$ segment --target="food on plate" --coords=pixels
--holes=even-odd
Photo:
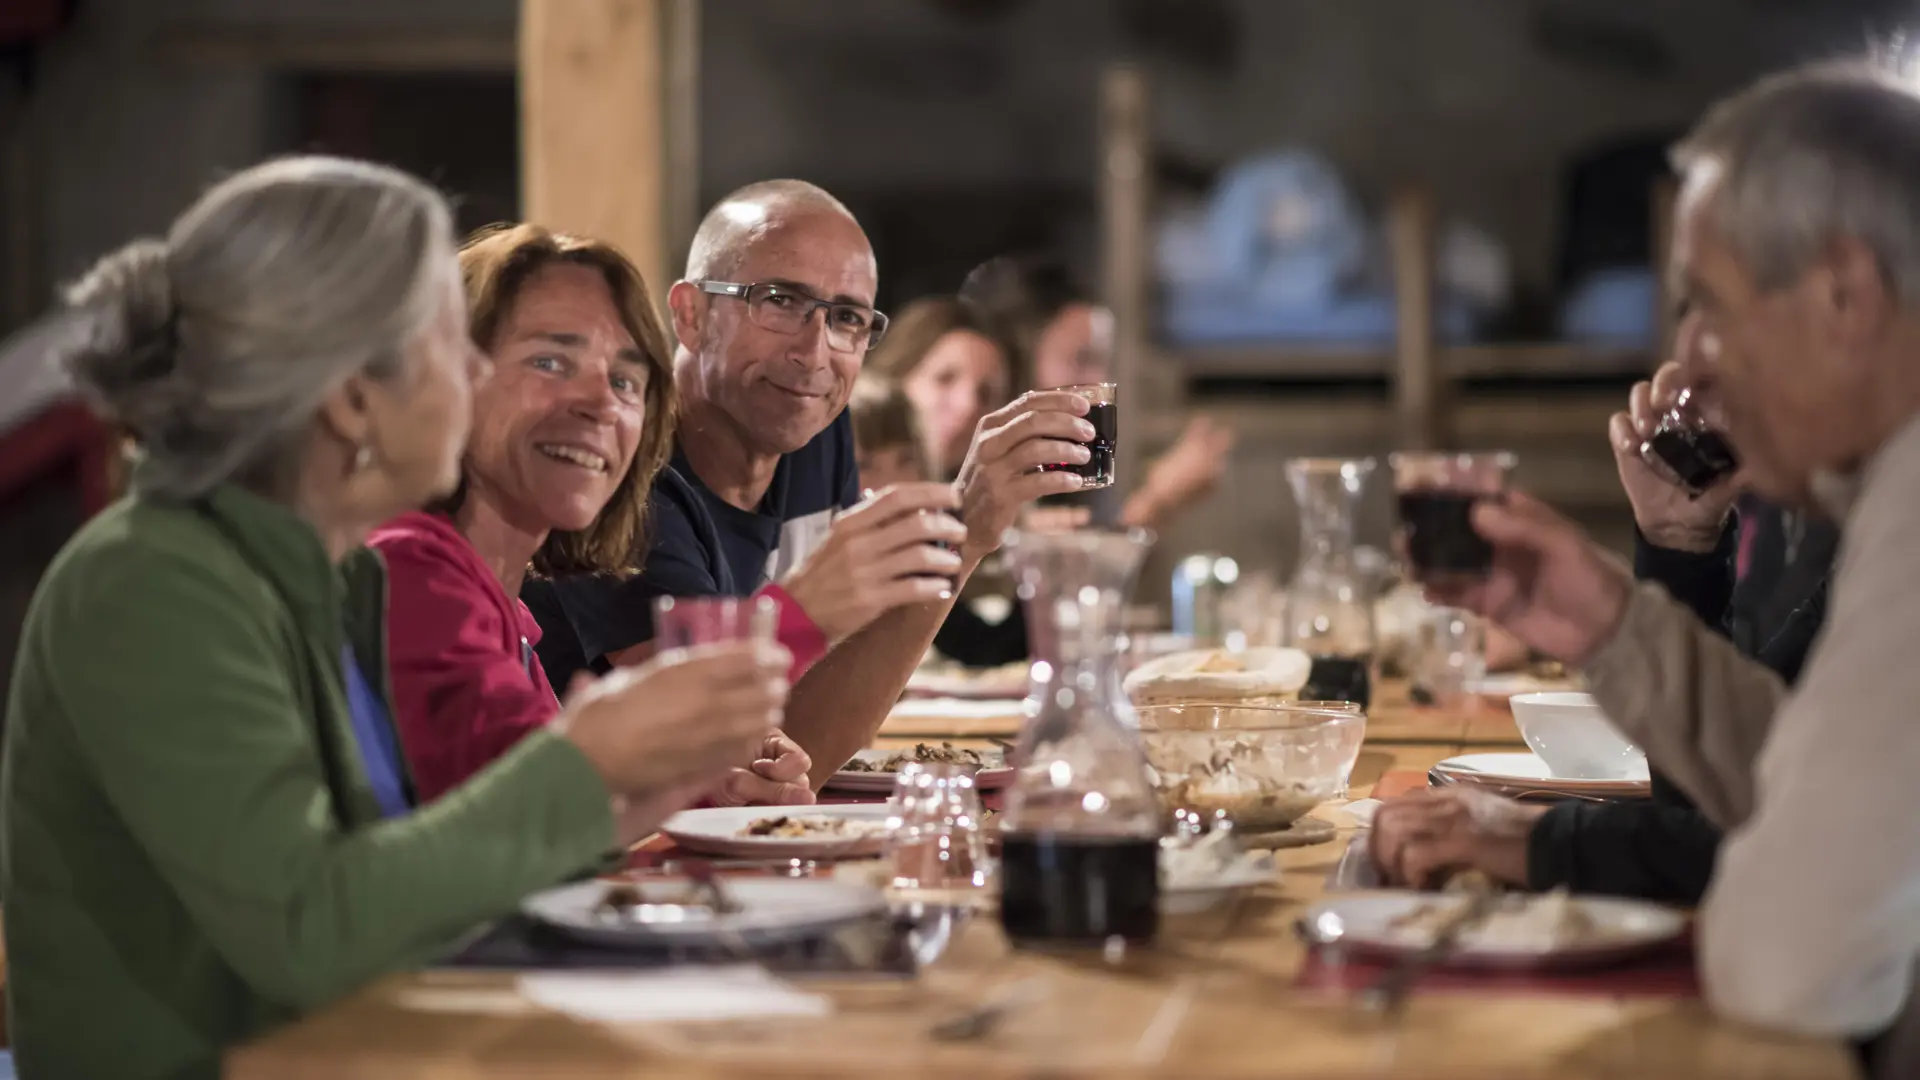
[[[987,767],[986,757],[980,751],[954,746],[950,741],[937,744],[919,743],[910,749],[882,756],[856,756],[841,767],[843,772],[889,773],[896,772],[909,763],[957,765],[978,768]]]
[[[642,918],[648,910],[664,908],[703,906],[698,890],[687,883],[662,883],[649,892],[630,882],[620,882],[608,885],[596,905],[598,911],[622,919]],[[675,884],[680,884],[679,888],[670,888]]]
[[[647,902],[638,886],[630,884],[617,884],[605,889],[598,906],[615,913],[623,913]]]
[[[1145,662],[1128,674],[1123,685],[1130,698],[1139,705],[1221,702],[1278,704],[1295,700],[1310,675],[1312,660],[1306,653],[1292,648],[1255,647],[1237,651],[1222,649],[1200,649],[1174,653]]]
[[[1222,830],[1207,833],[1198,837],[1168,836],[1160,841],[1159,870],[1162,889],[1171,890],[1207,888],[1244,862],[1271,864],[1271,855],[1244,851],[1237,844],[1232,833]]]
[[[1499,897],[1494,906],[1484,917],[1461,930],[1459,942],[1467,948],[1522,952],[1552,952],[1589,947],[1605,937],[1602,928],[1568,891],[1559,889],[1541,895],[1510,894]],[[1397,936],[1402,935],[1416,941],[1429,940],[1445,929],[1459,911],[1460,901],[1434,900],[1423,903],[1390,921],[1387,928]]]
[[[783,815],[756,819],[738,832],[737,836],[785,839],[857,839],[879,835],[886,830],[886,822],[880,819],[856,819],[822,815]]]

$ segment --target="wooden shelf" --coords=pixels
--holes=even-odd
[[[1544,390],[1557,397],[1583,384],[1615,383],[1649,375],[1671,334],[1671,311],[1663,296],[1654,299],[1662,346],[1650,348],[1595,346],[1569,342],[1441,344],[1435,336],[1435,246],[1442,209],[1426,186],[1411,182],[1391,194],[1380,221],[1391,251],[1396,324],[1392,342],[1370,346],[1312,345],[1180,346],[1154,341],[1152,220],[1155,195],[1145,163],[1152,160],[1156,137],[1149,121],[1150,81],[1141,69],[1123,65],[1110,70],[1102,81],[1101,182],[1105,299],[1114,316],[1115,365],[1119,380],[1135,390],[1122,398],[1129,425],[1146,420],[1149,413],[1181,416],[1194,380],[1275,384],[1361,382],[1385,386],[1394,445],[1408,449],[1464,445],[1463,410],[1477,393],[1498,394],[1505,380],[1516,394]],[[1668,238],[1664,229],[1672,184],[1655,188],[1655,263],[1663,265]]]
[[[1272,344],[1268,345],[1156,346],[1154,355],[1184,372],[1188,379],[1328,380],[1391,377],[1397,359],[1391,348]],[[1543,379],[1645,376],[1654,366],[1648,349],[1602,346],[1565,342],[1444,345],[1436,348],[1435,363],[1446,377],[1455,379],[1516,378]]]

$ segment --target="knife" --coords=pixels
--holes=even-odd
[[[1473,893],[1468,901],[1444,919],[1425,948],[1401,957],[1394,966],[1362,994],[1362,1004],[1369,1009],[1393,1018],[1399,1014],[1419,976],[1454,952],[1462,935],[1493,912],[1501,900],[1501,894],[1487,889]]]

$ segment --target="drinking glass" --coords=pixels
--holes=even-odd
[[[1470,686],[1484,678],[1486,663],[1486,627],[1484,621],[1468,610],[1446,607],[1434,607],[1429,610],[1417,638],[1412,683],[1416,703],[1452,707],[1468,699]]]
[[[1733,448],[1722,433],[1711,426],[1692,399],[1692,389],[1682,389],[1671,409],[1661,415],[1654,432],[1641,446],[1641,457],[1696,498],[1736,471],[1739,463]]]
[[[1458,453],[1422,453],[1391,454],[1405,557],[1413,578],[1424,583],[1485,578],[1492,568],[1494,549],[1471,525],[1471,509],[1475,502],[1502,496],[1517,458],[1508,452]]]
[[[888,837],[882,853],[894,888],[919,892],[964,893],[985,888],[987,865],[985,838],[981,827],[982,807],[972,771],[958,765],[911,762],[900,768],[889,804]]]
[[[746,640],[772,642],[775,638],[778,620],[776,603],[770,597],[659,597],[654,602],[655,639],[659,651]]]
[[[1093,440],[1085,444],[1090,451],[1090,460],[1084,464],[1062,463],[1042,467],[1048,471],[1073,471],[1083,478],[1082,490],[1110,487],[1115,481],[1115,452],[1117,437],[1116,383],[1100,383],[1053,388],[1058,391],[1074,393],[1086,399],[1090,406],[1086,421],[1096,430]]]

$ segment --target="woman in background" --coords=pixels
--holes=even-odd
[[[555,718],[561,706],[535,654],[541,627],[518,598],[528,574],[625,576],[644,544],[642,517],[652,480],[666,462],[672,442],[672,368],[664,331],[639,272],[618,250],[604,243],[523,224],[483,229],[459,253],[472,337],[492,359],[492,375],[473,392],[473,420],[456,493],[428,510],[408,513],[376,530],[369,541],[389,566],[390,659],[401,742],[421,801],[436,799]],[[750,767],[735,768],[709,799],[723,805],[813,802],[805,753],[773,732]]]
[[[468,433],[471,382],[486,364],[469,339],[446,202],[427,186],[393,169],[329,158],[292,158],[246,170],[213,187],[174,223],[166,240],[140,240],[102,259],[67,295],[71,373],[143,447],[130,495],[93,519],[66,545],[41,582],[23,628],[0,765],[5,857],[0,862],[12,1045],[26,1077],[215,1078],[224,1050],[385,975],[430,961],[476,924],[511,912],[525,894],[587,871],[624,841],[638,839],[767,735],[784,700],[784,652],[731,646],[601,683],[447,797],[418,810],[390,721],[379,559],[358,545],[376,524],[451,491]]]
[[[1016,380],[1005,347],[989,335],[975,315],[955,298],[930,296],[910,303],[890,322],[888,335],[866,360],[863,371],[897,386],[911,403],[926,438],[932,476],[947,478],[956,475],[982,418],[1011,400]]]
[[[1050,258],[1005,256],[988,261],[969,274],[959,297],[988,333],[1007,347],[1011,369],[1030,380],[1022,389],[1062,387],[1111,381],[1112,313],[1088,300],[1062,262]],[[1204,416],[1195,416],[1167,452],[1151,463],[1118,509],[1099,505],[1109,497],[1105,491],[1067,497],[1067,501],[1090,505],[1094,517],[1128,526],[1160,528],[1218,485],[1233,447],[1233,432]]]

